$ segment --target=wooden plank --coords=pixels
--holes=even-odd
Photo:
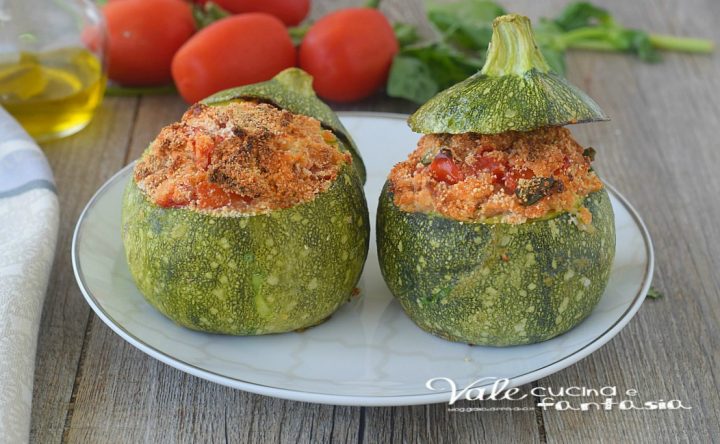
[[[87,353],[93,360],[87,360],[81,376],[76,405],[69,430],[67,442],[113,442],[124,443],[147,442],[291,442],[306,443],[338,441],[357,442],[359,409],[287,401],[255,395],[221,386],[186,374],[149,357],[125,342],[95,318],[90,333]]]
[[[73,405],[71,399],[77,369],[89,314],[89,309],[76,285],[70,259],[70,244],[75,223],[84,206],[100,185],[122,165],[125,156],[127,135],[134,123],[137,99],[131,98],[116,98],[105,100],[91,124],[79,134],[56,142],[44,144],[43,147],[53,170],[57,186],[60,204],[60,226],[57,248],[41,322],[36,363],[31,432],[31,441],[45,443],[60,442],[65,424],[68,407]]]
[[[495,411],[450,411],[447,403],[404,407],[367,408],[363,438],[363,442],[374,443],[397,442],[420,443],[450,443],[493,442],[502,437],[502,441],[517,443],[539,443],[541,439],[536,423],[537,418],[532,399],[529,397],[521,401],[493,401],[477,402],[459,401],[452,407],[470,409],[474,408],[495,409]],[[524,393],[528,393],[531,387],[527,385],[520,388]],[[513,409],[527,409],[518,411]]]
[[[222,387],[208,383],[206,387],[198,386],[199,380],[175,370],[143,354],[125,342],[94,317],[89,335],[87,354],[93,358],[85,361],[76,400],[76,405],[67,436],[67,442],[171,442],[195,432],[208,442],[217,442],[225,440],[222,425],[224,418],[211,415],[213,411],[203,410],[203,406],[213,403],[213,399],[219,397]],[[165,408],[169,398],[178,399],[173,409]]]

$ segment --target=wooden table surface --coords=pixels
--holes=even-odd
[[[61,205],[60,236],[41,324],[35,378],[31,439],[39,443],[82,442],[409,442],[708,442],[720,440],[720,371],[720,222],[720,174],[720,57],[667,54],[662,63],[651,66],[626,55],[576,52],[568,58],[569,78],[592,95],[614,120],[608,123],[574,126],[573,130],[579,140],[598,149],[597,169],[630,200],[646,222],[655,242],[656,264],[654,285],[665,294],[664,300],[646,301],[630,324],[605,346],[577,364],[535,383],[545,387],[617,386],[619,390],[636,389],[640,400],[680,399],[693,409],[674,411],[561,412],[545,410],[451,413],[445,404],[390,408],[367,408],[308,404],[259,396],[217,385],[181,372],[143,354],[116,335],[92,313],[75,283],[70,258],[71,235],[79,214],[96,189],[125,164],[134,159],[163,126],[179,118],[186,106],[177,96],[107,98],[93,122],[80,134],[44,146],[55,174]],[[599,0],[624,23],[658,32],[706,37],[720,43],[720,2],[713,0]],[[504,0],[506,9],[536,18],[556,14],[566,1]],[[419,24],[425,23],[420,0],[385,0],[382,8],[391,18]],[[412,112],[412,104],[378,95],[361,103],[335,106],[339,109]],[[343,5],[362,1],[315,1],[312,16]],[[528,407],[534,401],[467,403],[463,406]]]

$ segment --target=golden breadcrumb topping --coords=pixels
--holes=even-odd
[[[591,212],[581,206],[582,199],[592,192],[602,189],[603,183],[589,167],[595,150],[585,149],[574,140],[569,130],[562,127],[549,127],[527,132],[508,132],[495,135],[465,134],[429,134],[421,138],[415,151],[404,161],[395,166],[389,176],[395,204],[405,212],[436,212],[453,219],[464,221],[496,221],[515,224],[565,211],[574,212],[582,224],[591,224]]]
[[[312,200],[317,194],[327,190],[336,177],[341,166],[351,162],[350,154],[339,151],[337,138],[331,132],[322,128],[319,121],[311,117],[294,114],[267,104],[247,101],[236,101],[219,106],[193,105],[183,116],[181,121],[164,127],[134,168],[135,183],[157,204],[164,207],[185,207],[210,210],[221,209],[253,213],[294,206]]]

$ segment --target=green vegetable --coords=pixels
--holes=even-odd
[[[301,25],[293,27],[288,28],[288,32],[295,46],[299,46],[301,44],[302,40],[311,27],[311,23],[306,23]]]
[[[627,28],[616,22],[607,10],[586,2],[579,2],[568,5],[558,17],[552,20],[542,18],[538,31],[538,39],[542,47],[559,51],[564,51],[569,48],[595,50],[628,52],[638,56],[642,61],[655,62],[661,59],[658,49],[692,52],[711,52],[713,48],[713,42],[707,40],[675,37],[652,34],[641,30]]]
[[[435,214],[407,213],[395,207],[387,183],[380,197],[377,220],[377,241],[380,266],[385,281],[410,318],[424,330],[450,340],[485,345],[500,346],[535,343],[549,339],[570,329],[588,316],[600,298],[608,281],[615,250],[614,216],[607,192],[603,190],[592,194],[583,202],[593,215],[592,226],[580,230],[573,215],[565,213],[546,219],[515,225],[500,223],[461,223]]]
[[[368,252],[369,234],[368,211],[359,174],[364,168],[352,140],[334,113],[313,94],[310,76],[299,69],[291,68],[282,72],[270,81],[220,92],[204,100],[204,104],[219,106],[238,99],[253,99],[271,103],[288,111],[317,118],[339,138],[340,146],[353,154],[353,166],[344,166],[328,190],[317,195],[313,200],[290,208],[271,211],[265,214],[237,215],[180,208],[162,208],[151,202],[132,179],[123,198],[122,235],[129,267],[139,289],[149,302],[168,317],[183,326],[208,332],[244,335],[274,333],[306,328],[323,321],[348,299],[359,278]]]
[[[486,345],[500,346],[535,343],[552,338],[572,328],[589,315],[599,300],[607,284],[615,252],[615,230],[613,210],[606,190],[597,191],[584,198],[581,204],[592,215],[591,224],[583,225],[574,212],[551,213],[542,218],[518,224],[508,224],[493,220],[470,222],[454,220],[435,213],[405,212],[395,205],[391,185],[388,181],[381,194],[377,218],[377,247],[380,266],[385,281],[410,318],[424,330],[450,340]],[[471,133],[492,134],[515,130],[527,131],[547,126],[605,119],[604,114],[589,97],[552,72],[534,41],[529,19],[513,14],[495,18],[486,62],[481,71],[468,79],[436,95],[407,120],[413,130],[425,133]],[[549,194],[562,191],[565,185],[551,176],[520,180],[516,193],[521,205],[532,205]],[[429,160],[427,151],[421,161]]]
[[[396,32],[402,48],[394,59],[387,84],[387,92],[390,96],[408,99],[417,103],[423,103],[440,91],[464,79],[481,68],[484,61],[484,54],[471,54],[467,50],[477,47],[486,48],[492,32],[491,23],[495,17],[504,13],[503,9],[493,2],[482,1],[450,3],[429,3],[427,7],[428,19],[443,37],[440,41],[416,45],[400,40],[400,34]]]
[[[393,25],[393,29],[396,37],[400,46],[401,47],[405,47],[413,44],[419,41],[420,38],[415,27],[410,24],[399,22],[395,22]]]
[[[502,7],[492,1],[463,1],[461,2],[428,2],[426,8],[428,20],[443,37],[444,42],[453,44],[469,50],[477,48],[486,48],[492,34],[492,21],[497,17],[506,13]]]
[[[654,287],[650,287],[650,288],[647,293],[647,297],[654,300],[660,299],[664,297],[664,294],[658,290]]]
[[[561,181],[557,180],[552,177],[535,177],[529,179],[525,185],[519,185],[515,192],[516,195],[520,201],[521,205],[526,206],[531,206],[538,202],[543,198],[552,194],[562,192],[564,189],[564,185]]]
[[[332,131],[342,143],[343,148],[348,150],[353,158],[353,164],[364,184],[366,176],[365,166],[357,148],[351,136],[332,109],[319,99],[312,88],[312,76],[298,68],[288,68],[268,81],[224,90],[202,100],[202,104],[215,105],[238,99],[253,99],[267,102],[296,114],[301,114],[313,117],[319,120],[323,126]]]
[[[485,64],[480,72],[436,95],[417,110],[408,120],[413,131],[424,133],[450,133],[455,134],[471,132],[486,134],[495,134],[511,130],[526,131],[548,126],[604,120],[608,120],[597,104],[584,93],[570,84],[562,77],[552,72],[535,42],[529,20],[522,16],[511,14],[496,18],[493,24],[493,35]]]
[[[412,100],[419,103],[423,103],[440,91],[468,77],[468,72],[475,72],[483,66],[480,60],[466,57],[461,53],[441,43],[433,44],[403,49],[394,59],[391,67],[387,89],[388,95]]]
[[[152,203],[131,179],[123,198],[122,236],[130,271],[139,289],[149,303],[175,322],[186,327],[207,332],[240,335],[251,335],[285,332],[308,327],[322,322],[349,298],[360,276],[368,250],[369,230],[368,214],[361,182],[353,169],[345,166],[329,189],[310,202],[264,214],[241,216],[211,213],[182,208],[162,208]]]
[[[429,3],[427,7],[428,19],[438,33],[438,40],[413,46],[403,46],[390,73],[386,89],[390,96],[404,98],[421,104],[434,94],[475,73],[483,63],[490,38],[492,19],[505,13],[498,3],[489,1],[461,0],[449,3]],[[652,62],[660,60],[659,50],[668,50],[703,53],[713,52],[713,41],[699,39],[660,35],[625,27],[615,21],[607,10],[586,2],[570,3],[555,19],[541,19],[535,30],[538,44],[551,70],[559,74],[565,74],[565,52],[572,49],[627,52],[638,56],[641,60]],[[435,66],[437,60],[444,60],[447,74]]]

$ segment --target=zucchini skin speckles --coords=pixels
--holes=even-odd
[[[195,330],[236,335],[253,335],[284,332],[310,327],[323,321],[347,300],[358,281],[368,252],[369,224],[367,207],[360,178],[350,165],[344,167],[331,187],[311,201],[289,208],[256,215],[221,215],[180,208],[162,208],[150,202],[132,179],[128,185],[123,199],[122,236],[130,271],[139,289],[149,303],[178,324]]]
[[[387,183],[380,197],[377,220],[377,246],[381,271],[390,289],[410,318],[422,329],[449,340],[481,345],[502,346],[536,343],[550,339],[574,327],[587,317],[600,299],[609,278],[615,251],[615,235],[614,216],[607,191],[603,189],[588,196],[583,204],[592,213],[592,226],[579,228],[570,213],[564,213],[552,218],[513,225],[501,223],[464,223],[433,214],[403,212],[394,205]]]

